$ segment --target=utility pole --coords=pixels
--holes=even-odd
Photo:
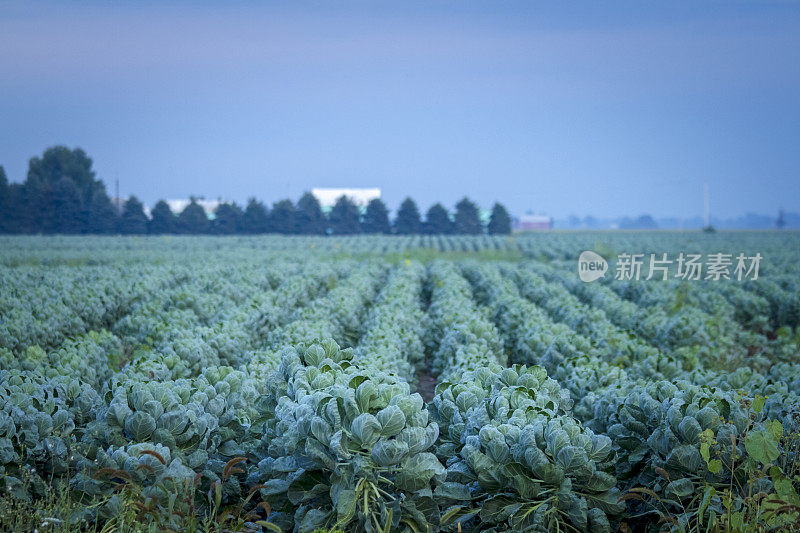
[[[710,227],[710,220],[709,197],[709,187],[707,181],[703,186],[704,192],[704,227],[706,228]]]
[[[115,179],[115,200],[117,212],[117,216],[121,216],[121,203],[119,194],[119,180],[117,176]]]

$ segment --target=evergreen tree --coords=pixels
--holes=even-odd
[[[244,233],[253,234],[267,233],[269,223],[267,210],[264,204],[251,197],[243,215],[243,229]]]
[[[92,169],[92,160],[79,148],[72,150],[63,146],[47,148],[41,157],[30,158],[28,172],[21,201],[25,214],[19,224],[25,227],[25,231],[50,233],[61,232],[72,233],[89,231],[91,205],[98,192],[106,192],[103,183],[95,178],[95,173]]]
[[[10,233],[12,225],[11,222],[11,189],[9,186],[5,171],[2,165],[0,165],[0,233]]]
[[[425,233],[430,234],[443,234],[445,235],[453,233],[453,224],[445,207],[441,203],[436,203],[426,212],[426,220],[424,226]]]
[[[360,214],[358,208],[347,196],[344,195],[338,198],[330,213],[330,226],[333,234],[338,235],[343,235],[356,234],[360,232],[360,221],[359,223]]]
[[[30,159],[27,181],[54,186],[63,178],[70,178],[84,199],[88,199],[96,190],[104,187],[101,181],[95,179],[95,173],[92,169],[92,161],[81,148],[71,150],[64,146],[54,146],[46,150],[41,157],[34,157]]]
[[[27,231],[25,223],[31,213],[27,208],[26,196],[24,187],[20,184],[16,183],[9,183],[4,169],[0,164],[0,233],[21,233]]]
[[[6,226],[5,232],[14,234],[34,232],[34,212],[31,208],[32,203],[29,198],[29,192],[23,184],[15,183],[10,183],[8,187],[7,197]]]
[[[300,234],[321,235],[326,234],[326,221],[318,200],[313,194],[307,192],[298,200],[295,217],[296,232]]]
[[[147,229],[148,219],[144,212],[143,205],[135,196],[131,196],[124,204],[122,213],[120,219],[120,233],[125,234],[143,234],[147,233]]]
[[[378,198],[374,198],[368,203],[362,225],[362,230],[364,233],[377,234],[387,234],[391,231],[389,220],[387,206]]]
[[[181,233],[190,234],[204,234],[209,233],[210,227],[210,222],[203,208],[199,205],[193,196],[190,203],[178,216],[178,228]]]
[[[400,205],[394,224],[395,233],[404,235],[421,233],[421,223],[419,210],[415,202],[409,196]]]
[[[92,234],[110,234],[117,231],[119,223],[117,211],[103,188],[102,190],[97,190],[84,210],[84,217],[85,221],[84,232]]]
[[[507,235],[511,233],[511,222],[510,217],[505,207],[499,203],[495,203],[493,207],[490,220],[487,229],[489,234],[496,235]]]
[[[29,230],[33,233],[41,233],[50,234],[56,232],[58,224],[56,210],[55,194],[52,183],[27,180],[23,185],[27,203],[26,209],[29,213]]]
[[[148,224],[148,233],[156,235],[161,234],[169,234],[177,232],[177,219],[167,203],[163,200],[159,200],[154,207],[151,213],[151,219]]]
[[[241,230],[243,218],[243,212],[241,208],[235,203],[223,203],[218,205],[214,212],[215,218],[212,224],[212,229],[213,233],[227,235],[238,233]]]
[[[785,228],[786,224],[786,219],[785,214],[783,209],[779,209],[778,216],[776,220],[776,228],[781,229]],[[0,170],[2,170],[2,167],[0,167]]]
[[[81,215],[82,207],[82,203],[80,193],[72,180],[67,177],[62,177],[52,188],[52,211],[53,217],[50,229],[53,233],[66,234],[72,234],[81,233],[85,225]]]
[[[484,231],[481,223],[477,206],[466,197],[456,204],[456,210],[454,219],[455,233],[460,234],[480,234]]]
[[[278,201],[274,204],[272,209],[269,214],[269,231],[281,234],[290,234],[294,233],[296,227],[295,218],[295,208],[292,202],[288,199]]]

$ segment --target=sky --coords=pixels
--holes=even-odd
[[[718,217],[800,210],[800,2],[497,2],[31,2],[8,0],[0,3],[0,163],[12,181],[24,181],[28,159],[56,143],[85,149],[112,195],[118,178],[122,197],[133,194],[148,203],[192,195],[246,201],[251,195],[270,203],[286,197],[295,199],[313,187],[380,187],[388,206],[394,210],[406,195],[414,198],[423,210],[438,201],[451,208],[465,194],[486,208],[500,200],[514,215],[530,211],[556,216],[696,216],[703,212],[703,183],[709,183],[711,214]]]

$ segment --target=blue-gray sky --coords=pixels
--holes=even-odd
[[[515,214],[530,209],[551,214],[690,216],[702,213],[702,182],[710,183],[712,214],[725,217],[751,212],[800,211],[800,3],[796,2],[428,2],[421,3],[193,2],[11,2],[0,3],[0,161],[13,181],[24,180],[28,158],[53,144],[83,147],[94,160],[97,173],[109,185],[118,176],[123,195],[135,194],[151,205],[159,198],[181,198],[192,194],[243,201],[252,194],[268,202],[298,195],[314,186],[378,186],[392,209],[409,194],[425,209],[436,200],[451,206],[464,194],[487,206],[499,199]]]

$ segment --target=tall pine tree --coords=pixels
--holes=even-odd
[[[12,228],[11,219],[11,192],[5,171],[2,165],[0,165],[0,233],[10,233]]]
[[[326,221],[318,200],[313,194],[306,192],[297,202],[295,217],[296,232],[300,234],[318,235],[322,235],[326,233]]]
[[[362,224],[362,229],[363,233],[374,234],[385,234],[390,233],[391,229],[388,214],[388,210],[384,202],[378,198],[374,198],[368,203]]]
[[[421,233],[421,223],[419,210],[415,202],[409,196],[401,204],[398,210],[397,216],[394,223],[394,229],[395,233],[404,235]]]
[[[253,234],[261,234],[267,232],[269,222],[267,210],[263,203],[251,197],[246,208],[243,217],[243,229],[244,233]]]
[[[495,203],[493,207],[490,220],[487,229],[489,234],[496,235],[506,235],[511,233],[511,222],[510,217],[505,207],[499,203]]]
[[[425,233],[430,234],[439,234],[448,235],[453,233],[453,223],[450,219],[449,214],[445,207],[441,203],[436,203],[430,208],[426,214],[426,220],[424,226]]]
[[[28,189],[23,184],[17,183],[9,183],[7,192],[6,230],[7,233],[31,233],[36,231],[35,211],[32,208],[32,203]]]
[[[358,208],[347,196],[344,195],[338,198],[329,215],[330,226],[333,234],[338,235],[347,235],[359,233],[361,228],[359,218],[360,216]]]
[[[274,204],[272,209],[269,214],[269,231],[274,233],[285,234],[290,234],[294,233],[296,227],[295,222],[295,208],[290,199],[285,199],[279,201]]]
[[[148,233],[155,235],[177,233],[177,219],[175,215],[171,210],[167,202],[163,200],[159,200],[154,207],[151,213],[151,218],[148,224]]]
[[[483,232],[483,227],[481,223],[478,208],[475,204],[465,197],[456,204],[456,210],[454,218],[455,233],[460,234],[479,234]]]
[[[119,223],[119,218],[116,209],[104,189],[95,191],[90,201],[84,208],[85,232],[92,234],[109,234],[117,232]]]
[[[235,203],[226,203],[218,204],[214,212],[215,216],[212,226],[212,232],[216,234],[227,235],[238,233],[242,229],[243,215],[243,210]]]
[[[129,235],[134,234],[146,234],[148,219],[144,211],[143,205],[135,196],[131,196],[124,204],[122,213],[120,217],[120,233]]]
[[[203,208],[199,205],[193,196],[189,205],[185,207],[178,217],[178,228],[181,233],[190,234],[204,234],[209,233],[210,227],[210,222]]]

